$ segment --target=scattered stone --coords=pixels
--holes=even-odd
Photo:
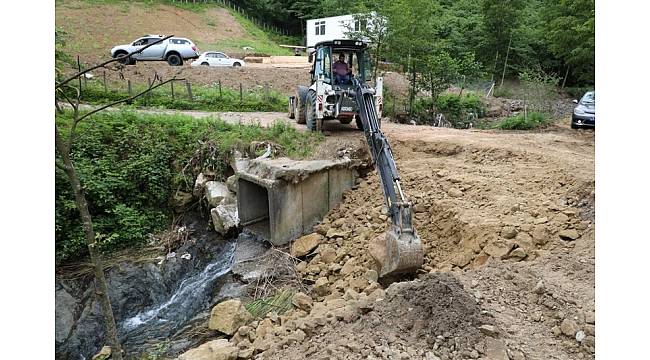
[[[500,259],[505,257],[512,249],[514,245],[513,243],[497,242],[492,242],[483,248],[483,251],[492,257]]]
[[[564,335],[572,337],[575,336],[576,332],[578,331],[578,327],[576,323],[572,320],[565,318],[562,322],[560,326],[561,331]]]
[[[212,309],[208,326],[212,330],[216,330],[229,335],[234,334],[237,329],[251,320],[251,316],[239,299],[232,299],[221,302]]]
[[[207,342],[196,348],[187,351],[178,357],[178,360],[236,360],[239,352],[239,349],[231,344],[227,339],[220,339]]]
[[[350,274],[354,271],[356,259],[354,258],[350,258],[343,266],[340,271],[341,274],[344,275],[348,275]]]
[[[238,191],[238,181],[239,177],[236,173],[235,175],[229,176],[226,180],[226,185],[229,190],[234,193],[237,193]]]
[[[103,346],[100,351],[92,357],[92,360],[105,360],[109,359],[112,353],[112,350],[110,346]]]
[[[472,261],[475,256],[475,252],[471,250],[467,250],[457,255],[453,258],[451,259],[451,263],[461,268],[466,266],[467,265]]]
[[[554,220],[560,223],[565,223],[569,221],[569,217],[565,214],[563,213],[559,213],[559,214],[555,216]]]
[[[513,259],[517,261],[520,261],[526,258],[527,254],[523,248],[519,247],[513,250],[508,254],[508,258]]]
[[[578,331],[575,336],[576,340],[576,341],[581,342],[585,339],[586,335],[584,331]]]
[[[588,324],[595,324],[595,313],[596,312],[590,311],[585,315],[585,322]]]
[[[333,248],[329,247],[326,247],[319,252],[321,259],[324,263],[329,264],[335,261],[337,256],[336,252]]]
[[[358,293],[352,289],[346,289],[344,296],[343,294],[343,299],[348,301],[353,300],[357,300],[359,297],[359,293]]]
[[[595,336],[595,327],[594,325],[587,324],[585,325],[584,326],[585,332],[588,336],[589,335]]]
[[[371,270],[373,269],[366,271],[365,276],[366,279],[372,283],[373,282],[377,282],[378,280],[378,274],[376,270]]]
[[[228,188],[225,183],[214,181],[209,181],[205,183],[205,196],[208,202],[211,207],[215,207],[220,204],[223,200],[232,196]]]
[[[319,295],[324,296],[328,294],[329,292],[329,288],[328,286],[329,282],[327,278],[325,277],[321,277],[316,280],[316,281],[314,285],[314,291]]]
[[[542,217],[535,219],[534,224],[537,225],[543,224],[548,222],[548,218],[546,217]]]
[[[517,231],[514,227],[510,226],[506,226],[502,229],[501,234],[501,236],[507,239],[512,239],[516,237],[518,232]]]
[[[461,197],[463,196],[463,192],[456,188],[450,188],[447,192],[449,196],[456,198]]]
[[[567,229],[560,231],[558,235],[563,240],[568,241],[572,241],[576,240],[579,236],[579,233],[574,229]]]
[[[312,309],[313,301],[311,297],[301,292],[296,292],[298,293],[295,293],[292,299],[292,304],[298,308],[307,312],[308,312]]]
[[[486,340],[486,355],[487,359],[494,360],[509,360],[507,349],[504,343],[501,341],[488,337]]]
[[[533,289],[532,292],[540,295],[546,292],[545,284],[544,284],[543,280],[539,280]]]
[[[548,230],[546,225],[542,224],[535,226],[532,232],[532,236],[534,244],[537,245],[542,245],[546,244],[549,240],[549,235]]]
[[[317,233],[313,233],[306,235],[299,238],[292,244],[290,252],[292,256],[297,257],[301,257],[306,255],[314,249],[320,244],[321,239],[321,235]]]
[[[219,204],[211,210],[211,216],[215,230],[219,233],[223,235],[227,234],[231,229],[235,228],[239,225],[239,221],[237,204]]]
[[[480,331],[489,336],[493,337],[497,337],[498,335],[498,331],[495,326],[489,325],[481,325],[479,328]]]

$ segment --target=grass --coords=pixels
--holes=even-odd
[[[276,111],[281,112],[285,111],[288,105],[288,98],[278,91],[270,90],[267,95],[262,88],[243,91],[241,99],[239,91],[225,88],[219,89],[218,85],[192,87],[193,100],[190,101],[184,82],[177,82],[174,86],[174,95],[172,99],[171,85],[167,84],[156,89],[147,95],[138,98],[133,102],[134,106],[160,107],[169,109],[211,111]],[[125,89],[112,89],[108,91],[104,91],[103,85],[98,82],[91,82],[86,85],[82,86],[81,100],[86,103],[100,105],[126,98],[130,95]],[[146,87],[142,85],[134,85],[133,94],[143,91]],[[71,97],[75,97],[75,90],[69,87],[65,93]]]
[[[294,294],[294,290],[282,290],[275,295],[265,299],[259,299],[245,305],[245,307],[254,318],[262,318],[270,312],[274,311],[279,315],[293,308],[292,299]]]
[[[522,112],[515,116],[503,119],[494,125],[494,128],[505,130],[530,130],[538,128],[549,124],[552,120],[546,114],[539,112],[529,112],[526,117]]]

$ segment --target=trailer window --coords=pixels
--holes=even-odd
[[[316,22],[315,23],[315,35],[325,35],[325,21],[318,21]]]

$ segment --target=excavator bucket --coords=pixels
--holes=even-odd
[[[371,255],[381,267],[379,277],[403,273],[412,273],[422,266],[423,262],[423,250],[420,238],[410,227],[406,227],[402,224],[391,224],[390,229],[385,233],[378,236],[372,240],[369,249]],[[400,211],[398,218],[404,219],[404,216],[408,216],[407,220],[410,220],[410,207],[406,208],[399,207]]]

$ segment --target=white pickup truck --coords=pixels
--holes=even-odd
[[[176,37],[172,37],[147,48],[140,53],[132,55],[131,57],[122,61],[123,64],[132,65],[139,61],[166,61],[172,66],[181,66],[185,60],[198,58],[200,54],[198,49],[194,43],[189,39]],[[138,50],[147,45],[159,40],[165,36],[159,35],[146,35],[129,44],[116,46],[111,49],[111,56],[114,58],[131,53]]]

